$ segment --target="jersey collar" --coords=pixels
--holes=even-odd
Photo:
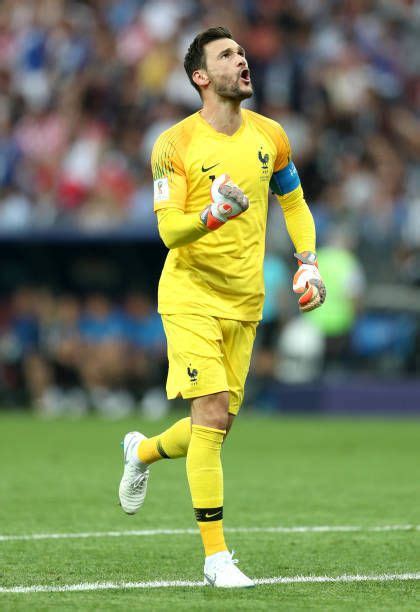
[[[201,115],[201,111],[197,111],[196,115],[197,115],[199,121],[202,127],[212,135],[212,137],[217,138],[221,140],[229,140],[236,139],[243,131],[245,127],[246,123],[246,114],[243,109],[241,109],[242,121],[240,126],[233,135],[229,135],[219,132],[212,127]]]

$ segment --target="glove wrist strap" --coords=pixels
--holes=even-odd
[[[304,251],[300,253],[294,253],[294,257],[298,259],[299,265],[305,264],[310,265],[318,266],[316,253],[309,251]]]

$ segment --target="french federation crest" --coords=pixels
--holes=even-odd
[[[261,145],[258,151],[258,159],[261,164],[261,168],[260,181],[265,182],[269,181],[269,171],[270,173],[269,167],[270,155],[269,153],[265,153],[263,149],[263,145]]]
[[[263,154],[262,150],[260,149],[258,152],[258,157],[260,162],[261,162],[263,171],[268,169],[269,155],[268,153]]]

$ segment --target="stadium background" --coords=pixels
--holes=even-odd
[[[268,0],[202,1],[93,0],[89,2],[4,0],[0,7],[0,405],[31,408],[44,415],[81,414],[92,410],[114,419],[141,411],[148,416],[161,416],[168,409],[163,392],[166,363],[164,337],[155,306],[157,281],[166,252],[157,235],[152,203],[152,185],[149,163],[151,148],[158,133],[199,108],[199,98],[188,82],[181,64],[186,47],[198,30],[217,24],[227,25],[246,50],[256,92],[250,107],[281,122],[288,133],[306,195],[317,224],[320,266],[329,291],[326,305],[312,316],[299,317],[290,284],[295,263],[278,204],[270,205],[265,270],[267,298],[247,388],[247,406],[267,412],[296,410],[384,412],[419,411],[420,211],[419,126],[418,109],[420,97],[418,29],[419,5],[409,0],[283,1]]]

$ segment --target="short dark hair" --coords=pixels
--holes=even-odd
[[[198,34],[191,43],[184,59],[184,67],[191,83],[196,90],[200,93],[200,88],[193,80],[192,76],[195,71],[199,69],[206,69],[204,46],[213,41],[224,38],[233,39],[232,33],[226,28],[222,26],[218,27],[212,27]]]

